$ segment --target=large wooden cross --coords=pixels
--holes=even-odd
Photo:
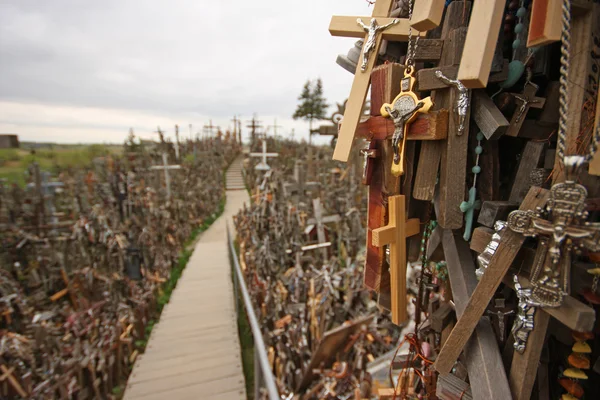
[[[372,44],[366,39],[358,62],[354,80],[348,100],[333,156],[334,160],[347,162],[351,149],[355,131],[360,121],[363,105],[366,99],[371,77],[371,72],[376,62],[382,39],[386,39],[394,41],[408,41],[410,27],[408,19],[398,19],[396,23],[379,32],[372,38],[365,34],[363,27],[358,24],[356,20],[368,21],[368,18],[360,18],[349,16],[333,16],[329,28],[331,35],[336,36],[373,39]],[[382,26],[393,23],[394,19],[388,17],[394,0],[377,0],[373,7],[372,19],[376,20],[377,25]],[[369,44],[373,46],[366,64],[362,69],[365,47]],[[419,36],[419,31],[414,33]]]
[[[313,204],[314,218],[309,219],[308,222],[310,225],[306,228],[306,232],[310,232],[314,228],[316,228],[319,245],[320,244],[326,243],[325,224],[334,222],[337,223],[341,220],[340,216],[336,214],[328,216],[323,216],[323,211],[321,206],[321,202],[320,198],[316,198],[312,200]],[[328,259],[328,254],[327,249],[323,248],[321,249],[325,261]]]
[[[406,238],[418,234],[420,230],[420,223],[419,219],[415,218],[407,220],[405,211],[406,203],[405,195],[397,195],[388,197],[388,214],[389,216],[388,225],[372,231],[372,242],[374,246],[381,247],[389,244],[390,251],[391,311],[392,322],[398,325],[407,320],[407,302],[406,275],[407,261]]]
[[[512,93],[516,100],[517,106],[515,111],[510,121],[510,124],[505,134],[512,137],[517,137],[530,108],[542,109],[545,104],[545,99],[540,97],[535,96],[539,87],[535,84],[531,82],[527,82],[523,90],[523,93]]]

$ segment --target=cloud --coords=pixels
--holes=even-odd
[[[253,112],[265,117],[265,123],[277,117],[285,131],[306,129],[305,124],[289,120],[296,106],[297,98],[306,79],[320,77],[324,80],[325,94],[331,104],[347,98],[353,76],[334,63],[338,53],[346,53],[355,39],[333,38],[326,31],[332,14],[370,15],[371,10],[364,0],[309,0],[211,1],[107,0],[100,2],[84,2],[76,0],[55,0],[48,2],[29,0],[4,0],[0,5],[0,130],[22,134],[22,140],[49,140],[50,135],[72,142],[85,141],[122,141],[130,125],[151,132],[158,124],[203,125],[211,118],[225,126],[235,113],[250,118]]]

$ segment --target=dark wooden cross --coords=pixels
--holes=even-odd
[[[521,94],[513,94],[517,104],[517,108],[514,113],[510,121],[509,126],[505,134],[512,137],[517,137],[530,108],[542,109],[545,103],[545,99],[540,97],[535,96],[539,87],[535,84],[531,82],[527,82]]]

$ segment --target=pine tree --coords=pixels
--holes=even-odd
[[[325,112],[328,106],[323,94],[323,89],[322,80],[319,78],[314,85],[309,79],[305,84],[301,94],[298,98],[300,102],[293,116],[294,119],[303,119],[309,121],[309,144],[311,141],[312,133],[313,129],[312,125],[314,120],[319,120],[326,119]]]

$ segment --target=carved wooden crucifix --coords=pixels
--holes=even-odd
[[[389,220],[388,225],[372,231],[372,245],[379,247],[389,245],[390,255],[391,302],[391,312],[392,322],[397,325],[402,323],[407,320],[407,302],[406,275],[407,261],[406,238],[418,234],[420,230],[420,221],[416,218],[406,220],[406,200],[404,195],[397,195],[388,197],[388,208]]]
[[[410,28],[409,20],[388,18],[394,0],[377,0],[374,6],[371,21],[373,29],[369,29],[366,36],[364,27],[356,21],[362,18],[333,16],[329,28],[331,35],[348,37],[365,38],[365,42],[358,62],[354,80],[346,107],[335,150],[333,156],[334,160],[347,162],[350,152],[356,129],[359,123],[370,82],[372,69],[375,65],[382,39],[397,41],[408,41]],[[386,26],[386,30],[376,30],[384,26]],[[369,58],[364,60],[366,54]],[[414,35],[420,35],[416,31]]]
[[[526,82],[523,93],[519,94],[515,93],[513,95],[517,103],[517,107],[511,119],[506,135],[516,137],[518,134],[530,108],[540,109],[544,107],[545,99],[540,97],[535,96],[539,87],[535,84],[531,82]]]

